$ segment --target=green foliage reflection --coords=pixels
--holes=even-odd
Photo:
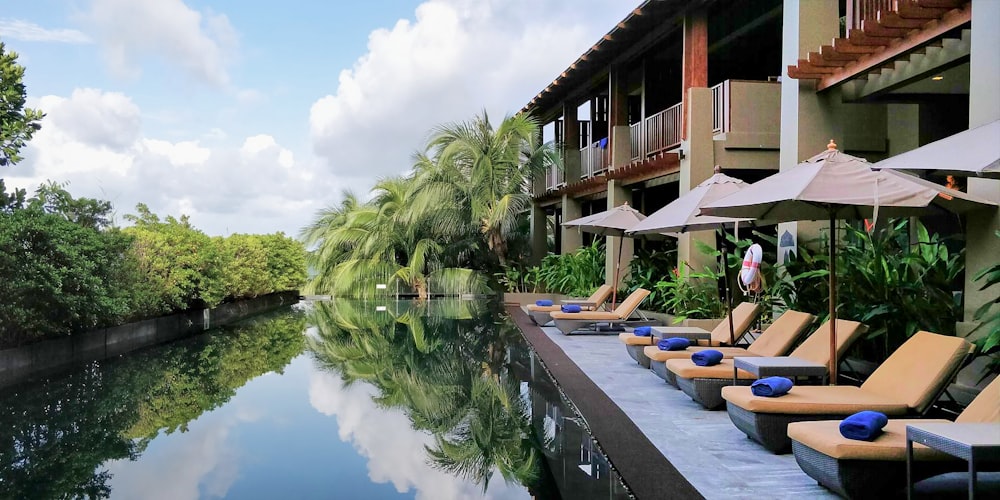
[[[416,430],[431,432],[436,444],[427,449],[429,464],[479,484],[485,490],[494,471],[498,471],[505,480],[533,489],[542,481],[544,461],[539,440],[531,425],[527,403],[521,395],[518,380],[506,370],[508,348],[523,342],[518,330],[508,322],[496,322],[497,311],[480,302],[462,301],[433,301],[400,303],[378,311],[372,303],[341,301],[315,304],[310,320],[319,333],[307,342],[319,364],[339,374],[346,383],[367,382],[378,388],[375,403],[384,408],[396,408],[406,412]]]
[[[223,405],[250,379],[271,371],[279,371],[304,349],[305,319],[302,314],[284,312],[229,328],[224,332],[174,343],[104,364],[94,363],[75,372],[42,382],[25,384],[5,390],[0,396],[0,498],[101,498],[110,495],[110,474],[103,464],[110,460],[136,459],[159,433],[185,432],[188,424],[205,412]]]

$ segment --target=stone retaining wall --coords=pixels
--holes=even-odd
[[[276,308],[296,303],[300,299],[297,291],[270,294],[262,297],[224,304],[212,309],[191,310],[168,316],[159,317],[40,342],[12,349],[0,350],[0,387],[8,386],[31,376],[54,372],[80,363],[100,360],[124,354],[137,349],[175,340]]]

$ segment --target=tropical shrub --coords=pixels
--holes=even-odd
[[[666,312],[670,309],[667,302],[668,297],[663,289],[656,287],[659,282],[669,280],[677,268],[677,259],[676,248],[664,250],[648,250],[638,249],[629,264],[629,271],[626,287],[630,293],[638,288],[649,289],[650,293],[643,306],[651,311]]]
[[[720,297],[718,286],[718,281],[721,276],[716,269],[707,268],[700,272],[691,272],[689,265],[684,264],[678,267],[672,279],[660,281],[656,285],[656,291],[661,294],[666,312],[672,314],[675,318],[675,322],[680,322],[686,319],[704,319],[724,317],[726,309],[724,301]]]
[[[582,247],[572,253],[560,255],[550,254],[545,257],[537,273],[537,281],[544,290],[550,293],[558,293],[581,297],[588,296],[605,282],[605,265],[606,259],[602,241],[596,240],[590,246]]]
[[[980,352],[986,354],[995,354],[1000,343],[1000,307],[996,307],[1000,302],[1000,292],[995,291],[996,296],[979,307],[974,314],[974,319],[982,323],[975,329],[985,328],[984,336],[976,341],[977,346]],[[982,270],[975,276],[974,280],[984,282],[980,290],[995,288],[1000,282],[1000,262]],[[1000,368],[999,363],[994,363],[994,370]],[[1000,230],[995,235],[1000,239]]]

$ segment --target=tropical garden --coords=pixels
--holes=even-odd
[[[125,216],[131,227],[115,227],[111,202],[73,196],[64,184],[51,181],[40,186],[31,197],[21,188],[9,192],[0,178],[0,277],[0,349],[194,308],[211,308],[223,302],[255,297],[273,292],[299,289],[305,280],[305,251],[301,243],[282,234],[211,237],[191,225],[187,217],[162,219],[140,203],[135,213]],[[0,46],[0,168],[11,168],[21,161],[20,151],[42,126],[43,112],[25,107],[27,93],[23,83],[24,67],[17,64],[17,55]]]

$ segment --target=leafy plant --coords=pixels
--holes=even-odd
[[[654,250],[650,251],[642,250],[637,251],[629,265],[628,280],[626,284],[629,292],[633,291],[639,288],[643,288],[651,292],[643,305],[651,311],[666,312],[668,308],[665,293],[657,288],[657,283],[670,278],[672,272],[677,266],[677,258],[676,247],[665,250]]]
[[[537,272],[537,282],[548,292],[565,294],[575,296],[588,296],[605,281],[605,254],[602,241],[596,241],[589,246],[582,247],[573,253],[560,255],[549,254],[545,257]]]
[[[656,284],[656,290],[662,294],[667,311],[675,316],[675,322],[679,323],[687,318],[698,319],[718,318],[725,314],[725,305],[718,293],[718,280],[721,275],[715,270],[708,268],[701,272],[691,272],[688,265],[683,264],[675,272],[674,279],[661,281]]]
[[[495,274],[496,279],[506,292],[513,293],[533,293],[538,291],[538,275],[539,269],[537,266],[533,267],[526,267],[518,265],[508,265],[504,267],[504,272]]]
[[[995,353],[1000,343],[1000,307],[995,307],[1000,301],[1000,292],[995,297],[979,307],[974,314],[974,320],[981,322],[974,332],[984,327],[988,329],[984,336],[976,341],[976,345],[981,353],[988,354]],[[1000,263],[997,263],[980,271],[975,277],[975,281],[985,281],[980,290],[984,291],[994,287],[1000,282]],[[993,362],[994,369],[999,368],[998,363]],[[995,235],[1000,239],[1000,230]]]

